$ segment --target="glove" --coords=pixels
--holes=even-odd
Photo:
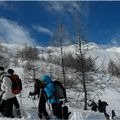
[[[66,97],[64,101],[66,104],[68,101]]]

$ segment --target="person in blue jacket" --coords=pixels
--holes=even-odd
[[[47,100],[48,98],[48,103],[52,105],[52,111],[54,116],[60,119],[62,119],[62,104],[60,100],[58,100],[60,99],[55,96],[55,87],[53,82],[50,76],[48,75],[46,75],[44,74],[41,79],[42,80],[44,85],[45,85],[44,90],[46,92]]]

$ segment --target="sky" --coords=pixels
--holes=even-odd
[[[120,2],[118,1],[115,2],[111,1],[71,1],[73,2],[67,1],[61,1],[63,2],[57,1],[24,1],[0,1],[0,42],[14,43],[23,44],[28,43],[26,44],[31,44],[44,46],[48,46],[50,41],[52,40],[58,24],[59,22],[62,24],[72,40],[74,40],[76,35],[76,18],[76,13],[80,14],[79,15],[79,20],[78,20],[81,27],[82,33],[85,37],[87,41],[94,42],[100,45],[109,46],[118,44],[120,37],[120,11]]]

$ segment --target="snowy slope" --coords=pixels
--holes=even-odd
[[[23,117],[21,119],[19,118],[15,118],[12,120],[35,120],[39,119],[37,113],[37,111],[38,99],[34,100],[30,97],[28,97],[29,91],[33,91],[33,83],[29,84],[27,81],[23,81],[24,85],[23,90],[20,98],[20,95],[17,96],[21,106],[22,112]],[[69,108],[70,111],[72,112],[70,116],[70,120],[105,120],[105,118],[103,114],[98,112],[93,112],[89,110],[88,111],[84,111],[82,105],[82,103],[76,103],[77,96],[76,95],[77,93],[71,90],[67,90],[67,95],[69,99],[69,101],[67,104]],[[88,44],[90,51],[89,55],[90,53],[94,57],[98,56],[98,58],[96,61],[96,62],[98,66],[101,65],[101,61],[104,61],[105,68],[107,65],[110,59],[112,59],[117,62],[116,53],[118,54],[120,53],[120,49],[119,48],[113,49],[114,48],[107,49],[103,49],[101,48],[97,45],[93,43],[90,43]],[[105,90],[104,94],[100,96],[100,99],[108,102],[109,106],[107,107],[107,111],[111,116],[111,110],[113,110],[114,109],[118,117],[120,117],[120,93],[119,93],[114,89],[110,87]],[[53,54],[60,54],[60,48],[54,47],[49,47],[45,48],[38,46],[40,53],[47,56],[47,52],[48,50],[52,50]],[[72,45],[63,48],[64,52],[69,53],[74,53],[75,55],[75,50],[77,49],[77,45]],[[22,65],[19,67],[13,68],[13,66],[10,66],[17,72],[15,73],[19,74],[22,79],[23,71]],[[22,49],[23,46],[11,45],[6,44],[6,45],[10,50],[15,52],[16,48],[21,49]],[[0,113],[0,120],[6,119],[4,120],[11,120],[8,118],[3,117]],[[96,103],[98,99],[95,99]],[[48,112],[50,113],[50,111],[48,108]],[[118,120],[120,120],[119,118]]]
[[[33,83],[29,84],[28,82],[23,80],[23,90],[20,97],[20,95],[17,96],[17,97],[19,101],[22,111],[22,118],[15,118],[12,120],[37,120],[39,119],[37,113],[37,109],[38,101],[37,97],[36,100],[33,100],[33,98],[28,96],[29,92],[29,91],[33,91]],[[67,94],[68,98],[72,98],[67,100],[71,100],[66,103],[66,105],[68,105],[70,112],[71,110],[70,120],[105,120],[104,114],[103,113],[95,112],[89,111],[91,110],[85,111],[83,109],[82,104],[75,104],[76,100],[75,100],[77,97],[75,92],[71,90],[67,90]],[[111,115],[111,110],[115,110],[117,116],[120,116],[120,93],[116,92],[114,89],[110,88],[107,88],[103,95],[101,95],[100,99],[103,100],[107,101],[109,105],[107,108],[107,112]],[[16,72],[18,74],[22,77],[23,73],[23,68],[21,67],[15,67],[17,68],[13,68]],[[4,120],[10,120],[9,118],[3,117],[1,114],[0,116],[0,120],[6,119]],[[50,115],[50,111],[47,105],[47,109]]]
[[[102,63],[103,65],[104,66],[102,67],[107,68],[107,66],[110,60],[111,59],[116,62],[118,62],[119,61],[117,57],[120,56],[120,47],[115,47],[104,49],[97,45],[98,44],[93,43],[89,43],[87,44],[82,46],[82,49],[86,50],[87,48],[89,49],[89,53],[88,53],[91,57],[92,55],[94,59],[95,58],[97,57],[96,62],[97,67],[101,66]],[[45,48],[40,46],[37,46],[37,47],[39,50],[40,56],[42,56],[47,57],[48,55],[48,51],[51,51],[52,55],[60,56],[61,52],[60,54],[60,48],[56,47],[54,47],[50,46]],[[63,53],[67,53],[66,54],[70,53],[74,55],[76,54],[76,50],[78,53],[78,45],[75,44],[73,45],[63,47]],[[10,50],[8,51],[14,53],[18,50],[20,50],[24,47],[22,45],[12,44],[4,44],[6,43],[2,44],[7,47]]]

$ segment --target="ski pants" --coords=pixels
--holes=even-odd
[[[2,114],[5,110],[7,105],[7,101],[5,100],[1,100],[0,107],[0,111]]]
[[[12,113],[13,107],[13,100],[12,99],[14,98],[11,98],[7,100],[2,100],[1,104],[0,105],[0,111],[1,113],[7,115],[5,116],[10,116],[14,114]]]
[[[13,104],[16,108],[17,109],[21,108],[19,106],[19,105],[18,101],[16,97],[12,97],[14,98],[7,99],[7,102],[6,100],[7,105],[6,108],[7,106],[6,112],[10,114],[10,115],[14,114],[12,113],[13,109]]]
[[[18,101],[16,97],[15,97],[13,98],[12,99],[13,105],[17,108],[15,109],[20,109],[20,106]]]
[[[52,105],[53,115],[60,119],[62,119],[62,108],[61,103],[52,103]]]
[[[39,97],[38,111],[38,112],[43,114],[46,118],[49,116],[46,110],[46,105],[47,99],[44,92],[42,91],[40,96]]]

